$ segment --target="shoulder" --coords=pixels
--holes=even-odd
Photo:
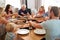
[[[48,20],[40,24],[51,24],[56,23],[60,23],[60,20],[50,19],[52,20]]]
[[[49,20],[45,21],[39,24],[44,25],[54,22],[53,21],[53,20]]]
[[[8,14],[4,11],[3,13],[2,11],[2,15],[6,15]]]
[[[7,32],[5,40],[13,40],[14,38],[14,34],[11,32]]]

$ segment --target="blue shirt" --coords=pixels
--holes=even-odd
[[[28,9],[24,10],[20,9],[18,12],[19,15],[23,16],[21,13],[25,14],[26,16],[28,12],[31,16],[31,9]]]
[[[51,13],[47,12],[43,14],[43,17],[49,16],[50,14]]]
[[[56,19],[51,19],[53,20],[48,20],[40,24],[41,25],[47,30],[46,37],[45,35],[46,39],[47,40],[55,40],[56,38],[60,38],[60,20]]]
[[[7,32],[5,39],[6,40],[13,40],[15,38],[15,34],[11,32]]]

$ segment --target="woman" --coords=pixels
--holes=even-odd
[[[12,10],[12,6],[8,4],[5,9],[5,12],[8,14],[12,14],[13,13]]]
[[[37,16],[38,15],[39,16],[43,16],[43,15],[45,12],[44,6],[41,6],[39,9]]]
[[[12,10],[12,6],[9,4],[8,3],[5,9],[5,13],[6,12],[8,18],[10,18],[11,17],[13,13]]]

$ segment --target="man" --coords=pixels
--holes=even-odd
[[[26,8],[26,5],[22,5],[21,8],[18,13],[19,13],[19,15],[23,16],[27,15],[27,13],[31,14],[31,10]]]
[[[34,24],[36,28],[37,26],[40,27],[42,26],[43,27],[47,30],[46,37],[45,35],[46,40],[58,40],[59,39],[60,40],[60,30],[59,32],[60,28],[60,21],[58,16],[59,14],[58,7],[53,6],[50,11],[50,17],[51,19],[44,22],[40,24],[41,25],[31,22],[30,22],[34,27]]]
[[[59,20],[60,18],[60,6],[59,8]]]

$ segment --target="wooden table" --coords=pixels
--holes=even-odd
[[[41,36],[42,35],[36,35],[33,31],[35,30],[30,30],[29,34],[25,35],[19,35],[18,33],[17,37],[19,38],[23,38],[25,40],[42,40],[40,39],[44,38],[45,35]],[[39,20],[44,19],[42,18],[40,19],[39,17]],[[36,20],[38,20],[37,18]],[[22,24],[21,23],[21,25],[22,25]]]
[[[25,35],[18,35],[18,37],[20,37],[24,39],[25,40],[40,40],[45,36],[43,35],[44,36],[38,35],[36,35],[33,31],[32,29],[29,34]]]

